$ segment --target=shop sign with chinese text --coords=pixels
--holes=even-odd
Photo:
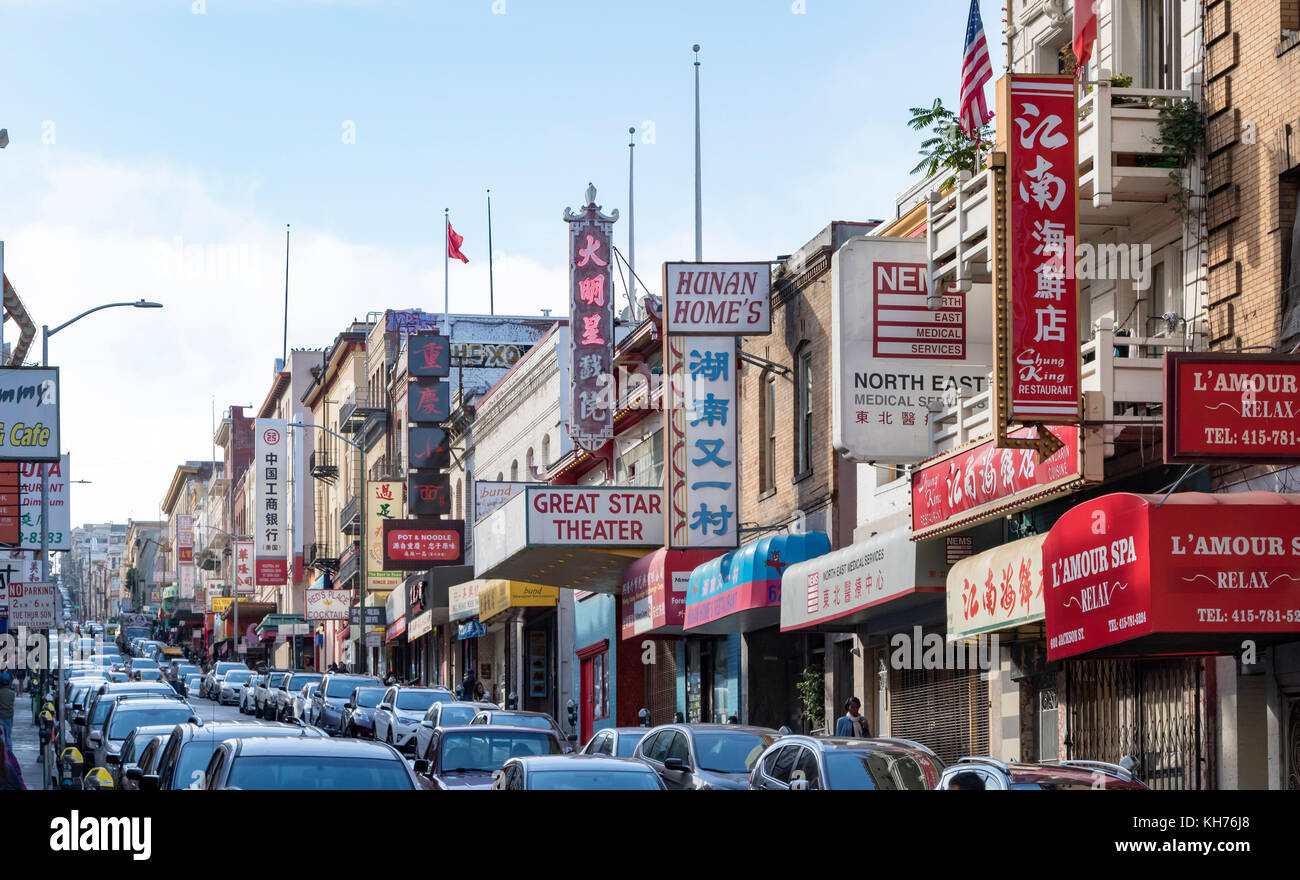
[[[252,464],[255,487],[255,502],[250,523],[255,545],[255,583],[262,586],[285,585],[288,581],[288,516],[286,493],[288,461],[287,424],[284,419],[255,419],[254,424],[254,458]]]
[[[1171,352],[1165,358],[1164,455],[1165,463],[1246,463],[1289,465],[1300,463],[1300,357],[1275,354],[1258,354]]]
[[[1041,534],[1019,539],[958,561],[950,570],[947,581],[947,616],[949,637],[964,637],[1011,628],[1044,620],[1044,599],[1042,546],[1048,536]]]
[[[365,540],[367,559],[367,591],[391,591],[402,583],[403,577],[400,572],[383,570],[383,522],[394,519],[402,515],[402,483],[394,481],[378,482],[368,482],[366,490],[369,494],[366,507],[367,528]]]
[[[414,516],[440,516],[449,514],[451,509],[450,475],[435,471],[411,472],[408,476],[408,501],[409,513]]]
[[[446,421],[450,412],[450,389],[448,383],[442,379],[413,379],[408,386],[408,417],[410,422],[424,424],[439,424]]]
[[[731,549],[739,546],[739,518],[736,370],[737,343],[734,336],[692,336],[670,335],[665,338],[665,365],[669,381],[668,425],[665,476],[668,508],[667,513],[668,545],[669,549]]]
[[[254,541],[236,541],[234,545],[237,594],[247,595],[254,593],[255,589],[253,558]]]
[[[385,521],[383,525],[384,533],[384,568],[389,570],[412,571],[438,566],[463,564],[464,524],[462,520],[442,520],[430,518]]]
[[[615,389],[613,371],[614,311],[612,273],[612,227],[618,216],[618,210],[606,216],[594,202],[595,188],[589,186],[587,193],[588,203],[578,214],[566,209],[564,216],[569,228],[570,307],[569,434],[577,447],[595,453],[612,439]]]
[[[725,335],[768,335],[771,331],[770,308],[770,264],[764,263],[665,263],[665,300],[663,313],[666,334]]]
[[[1010,75],[1007,196],[1010,214],[1008,276],[1008,345],[999,368],[1007,371],[1008,383],[1005,420],[1012,423],[1050,422],[1077,423],[1081,416],[1080,352],[1076,279],[1073,266],[1067,266],[1067,255],[1074,254],[1078,227],[1076,101],[1074,80],[1064,75]]]
[[[18,550],[41,550],[41,493],[42,475],[47,473],[47,504],[49,512],[48,545],[49,551],[69,551],[71,547],[71,523],[69,499],[69,455],[64,455],[59,463],[45,463],[23,462],[17,465],[20,479],[21,515],[21,530]]]
[[[408,447],[409,467],[413,469],[429,469],[434,470],[447,468],[450,462],[450,449],[445,431],[441,428],[429,426],[411,426],[408,432]]]
[[[417,334],[408,339],[408,352],[407,371],[411,377],[421,377],[444,378],[450,374],[450,350],[449,339],[445,336],[437,334]]]
[[[1070,490],[1084,479],[1084,464],[1078,427],[1060,426],[1051,430],[1065,445],[1045,461],[1039,462],[1035,450],[998,448],[992,438],[928,461],[912,472],[912,538],[917,541],[1003,515],[1010,511]],[[1011,433],[1013,437],[1030,436],[1034,429],[1019,429]]]
[[[194,515],[186,514],[177,514],[176,519],[177,562],[182,565],[193,563],[193,549],[194,545],[193,526]]]

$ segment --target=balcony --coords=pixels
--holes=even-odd
[[[309,468],[312,476],[325,482],[332,483],[338,478],[339,469],[332,456],[322,450],[318,450],[312,453],[309,459]]]
[[[1090,241],[1109,228],[1127,226],[1132,218],[1165,203],[1172,192],[1171,170],[1155,141],[1159,134],[1159,109],[1172,102],[1191,99],[1191,92],[1111,87],[1106,75],[1080,103],[1078,164],[1080,241]],[[956,283],[965,291],[974,283],[991,282],[992,274],[989,231],[993,210],[992,193],[993,171],[986,169],[974,175],[963,172],[950,192],[931,191],[927,198],[927,248],[929,256],[931,290],[942,284]]]
[[[307,566],[323,572],[338,572],[339,558],[334,554],[328,544],[324,542],[317,542],[308,546],[305,562]]]
[[[370,481],[391,480],[401,480],[405,478],[405,471],[401,454],[381,456],[370,468],[369,477]]]
[[[340,516],[340,530],[345,534],[356,536],[362,533],[362,526],[360,514],[359,495],[353,495],[342,509]]]
[[[374,411],[385,412],[384,407],[375,407],[370,404],[368,392],[364,389],[356,388],[341,405],[339,411],[339,432],[347,434],[354,433],[364,428]]]

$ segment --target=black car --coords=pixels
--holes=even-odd
[[[204,771],[213,753],[219,745],[229,740],[248,737],[281,737],[322,738],[326,735],[317,729],[296,724],[254,721],[232,721],[206,724],[185,724],[174,727],[155,769],[141,778],[140,787],[147,790],[201,789],[205,787]]]

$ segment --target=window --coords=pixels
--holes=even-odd
[[[811,750],[801,747],[792,774],[792,778],[801,778],[807,781],[808,789],[815,790],[820,788],[819,780],[820,776],[816,757]]]
[[[593,717],[597,720],[609,718],[608,685],[608,652],[602,652],[592,656],[593,692]]]
[[[531,481],[533,478],[533,470],[535,465],[534,450],[530,447],[527,451],[525,462],[525,480]]]
[[[670,758],[676,758],[680,760],[689,768],[691,765],[689,747],[685,736],[679,732],[674,733],[671,741],[665,753],[665,759]]]
[[[775,781],[788,784],[790,774],[793,768],[794,761],[801,749],[796,746],[786,746],[770,754],[764,762],[762,773]]]
[[[656,735],[653,742],[649,743],[643,753],[647,757],[651,760],[662,763],[667,756],[668,749],[672,742],[674,735],[674,731],[666,730]]]
[[[795,480],[812,473],[812,435],[813,421],[812,412],[813,378],[811,350],[805,345],[798,354],[796,377],[796,417],[797,455]]]
[[[1180,89],[1182,84],[1181,51],[1180,0],[1142,0],[1141,5],[1142,22],[1141,67],[1146,89]]]
[[[549,434],[544,435],[542,439],[541,452],[542,461],[541,466],[544,468],[550,466],[550,439]]]
[[[517,460],[513,460],[511,465],[510,472],[510,477],[511,481],[517,481],[519,468]]]
[[[776,441],[776,373],[766,370],[760,377],[760,422],[763,432],[761,441],[759,478],[760,484],[760,495],[775,491]]]

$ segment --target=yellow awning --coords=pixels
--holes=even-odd
[[[558,603],[559,587],[510,580],[487,580],[478,593],[480,621],[486,621],[514,607],[555,607]]]

